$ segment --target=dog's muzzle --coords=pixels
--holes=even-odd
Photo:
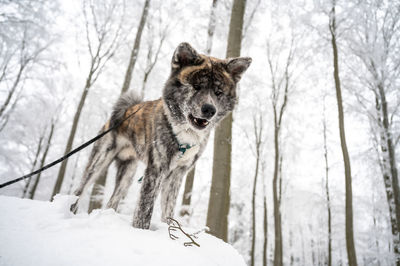
[[[205,119],[194,117],[191,113],[188,118],[189,118],[190,123],[197,129],[199,129],[201,130],[205,128],[209,125],[209,121],[206,119]]]

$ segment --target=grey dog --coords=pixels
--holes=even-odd
[[[120,201],[125,197],[133,179],[139,159],[147,165],[142,182],[139,200],[134,212],[133,226],[137,228],[148,229],[150,225],[155,200],[161,188],[161,198],[162,220],[165,221],[167,217],[173,217],[177,197],[184,175],[195,163],[204,150],[211,131],[227,114],[233,110],[237,101],[236,88],[238,82],[251,63],[251,57],[242,57],[226,59],[219,59],[199,54],[187,43],[181,43],[174,52],[171,65],[171,73],[163,89],[162,97],[154,101],[143,102],[131,94],[126,94],[120,97],[115,106],[110,120],[103,127],[101,132],[120,124],[116,129],[112,131],[95,144],[92,151],[80,185],[74,195],[79,196],[87,190],[94,181],[105,172],[114,160],[117,166],[116,186],[107,206],[116,210]],[[76,213],[78,201],[70,207]]]

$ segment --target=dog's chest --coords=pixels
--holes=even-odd
[[[181,144],[178,150],[171,161],[171,169],[178,167],[186,166],[190,166],[192,163],[195,157],[199,152],[200,148],[200,144],[192,146],[188,144]]]
[[[177,151],[175,152],[170,164],[170,168],[173,169],[177,167],[190,167],[195,159],[202,149],[204,142],[208,136],[207,132],[200,134],[194,131],[186,126],[175,125],[175,133],[174,137],[178,145]]]

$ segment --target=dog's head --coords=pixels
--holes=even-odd
[[[181,43],[176,49],[172,58],[172,70],[163,92],[163,98],[170,112],[172,119],[179,123],[185,123],[189,124],[191,128],[200,131],[213,126],[234,109],[237,100],[236,93],[236,86],[240,79],[242,74],[246,71],[252,60],[248,57],[242,57],[226,59],[219,59],[199,54],[187,43]]]

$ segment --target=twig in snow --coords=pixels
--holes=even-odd
[[[181,231],[186,237],[187,237],[192,241],[188,242],[186,242],[185,241],[184,246],[190,246],[195,245],[199,247],[201,246],[192,238],[197,238],[197,234],[201,233],[201,231],[197,232],[194,234],[189,234],[184,231],[178,221],[170,217],[168,217],[167,220],[167,224],[169,225],[168,230],[169,235],[172,240],[175,240],[179,238],[171,232]]]

